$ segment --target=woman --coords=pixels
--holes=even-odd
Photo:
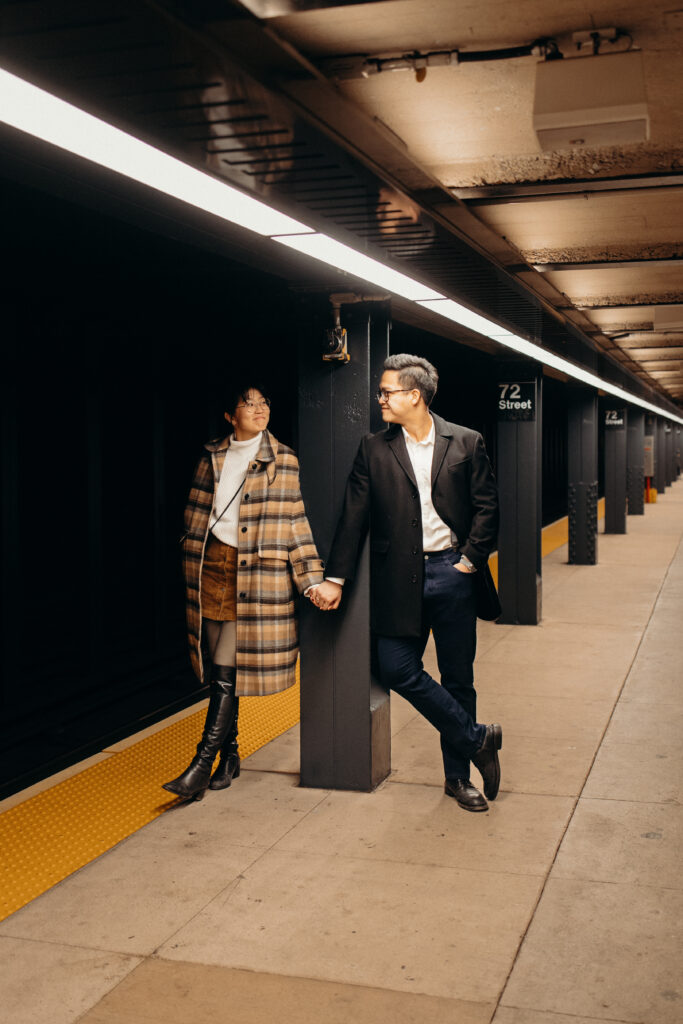
[[[241,772],[237,744],[238,696],[268,695],[293,685],[298,651],[296,596],[323,581],[322,565],[313,540],[301,496],[297,457],[267,430],[271,402],[257,386],[235,390],[224,414],[233,431],[221,441],[209,443],[197,466],[185,514],[186,533],[183,542],[183,564],[186,587],[186,614],[192,667],[202,683],[208,675],[203,661],[202,634],[212,663],[210,697],[202,738],[187,770],[162,788],[187,799],[203,797],[206,788],[223,789]],[[211,778],[214,759],[220,751],[220,764]]]

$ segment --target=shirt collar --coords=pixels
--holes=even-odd
[[[420,445],[425,446],[433,446],[435,442],[435,426],[433,418],[430,414],[431,424],[430,431],[426,438],[420,441],[415,440],[405,429],[404,427],[401,428],[407,445],[418,446]]]

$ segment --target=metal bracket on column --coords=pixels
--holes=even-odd
[[[332,308],[334,325],[326,331],[326,337],[327,349],[322,357],[324,361],[345,363],[350,361],[347,344],[347,329],[341,325],[341,306],[356,303],[376,301],[384,301],[388,299],[388,295],[362,295],[352,292],[348,293],[332,293],[329,297]]]

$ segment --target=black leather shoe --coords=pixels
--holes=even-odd
[[[444,792],[449,796],[455,799],[460,806],[467,810],[475,812],[488,811],[488,804],[482,795],[471,783],[468,779],[446,779],[444,786]]]
[[[498,724],[491,724],[486,727],[486,735],[481,747],[471,758],[472,762],[481,774],[484,784],[484,793],[487,799],[494,800],[498,794],[501,774],[498,753],[502,746],[502,727]]]

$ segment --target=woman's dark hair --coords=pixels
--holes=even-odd
[[[264,398],[269,398],[268,394],[265,388],[258,382],[251,381],[247,383],[239,382],[234,388],[230,389],[226,392],[226,398],[224,410],[232,417],[238,405],[248,400],[249,392],[253,390],[259,391]]]

